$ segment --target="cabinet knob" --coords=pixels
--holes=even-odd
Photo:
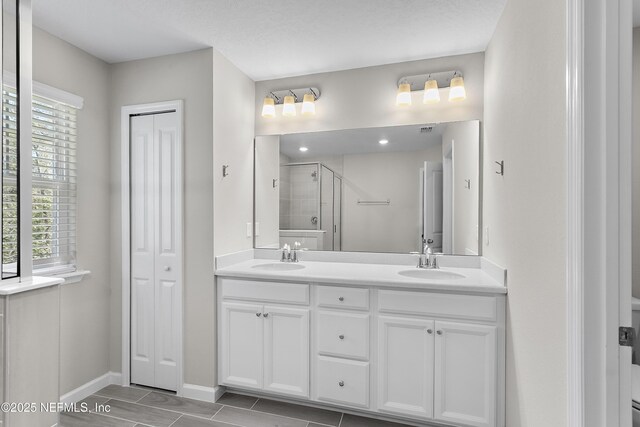
[[[344,387],[344,381],[339,381],[338,385],[341,387]]]
[[[427,333],[430,334],[434,333],[433,332],[433,330],[431,329],[427,329]]]
[[[266,319],[269,315],[269,313],[264,313],[263,315]]]
[[[169,271],[171,270],[170,266],[164,266],[164,271],[168,272]]]
[[[256,316],[259,317],[263,314],[261,313],[256,313]]]
[[[443,333],[443,331],[442,330],[438,330],[437,333],[438,335],[442,335]]]
[[[342,301],[340,302],[344,301],[344,296],[343,298],[342,296],[338,298],[340,300],[338,301]]]
[[[339,334],[339,339],[342,340],[344,340],[345,337],[342,333],[340,336]]]

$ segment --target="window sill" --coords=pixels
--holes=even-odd
[[[60,274],[52,274],[51,277],[55,277],[64,279],[65,281],[62,285],[77,283],[83,280],[85,276],[89,275],[91,272],[87,270],[79,270]]]

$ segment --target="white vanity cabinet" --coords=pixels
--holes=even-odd
[[[295,292],[287,293],[292,284],[263,283],[240,280],[220,279],[219,293],[223,298],[220,308],[219,329],[220,344],[219,349],[221,382],[226,385],[253,390],[262,390],[275,393],[299,397],[309,397],[309,308],[301,307],[293,307],[288,304],[308,304],[308,285],[296,285]],[[255,294],[250,293],[252,285],[260,287]],[[261,302],[251,301],[255,299]]]
[[[237,390],[259,391],[375,415],[438,426],[475,427],[504,427],[504,342],[505,294],[451,292],[428,289],[405,289],[398,287],[287,283],[219,277],[217,283],[219,306],[219,364],[221,384]]]

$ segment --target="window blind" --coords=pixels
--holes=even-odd
[[[75,263],[76,245],[76,125],[77,109],[63,102],[34,94],[32,105],[32,157],[33,203],[32,207],[33,219],[33,257],[34,269],[53,268],[63,266],[73,267]],[[16,108],[16,88],[5,85],[4,90],[3,118],[3,265],[17,261],[17,208],[16,173],[17,169]]]

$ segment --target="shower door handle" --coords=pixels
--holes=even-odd
[[[318,217],[317,216],[313,216],[311,219],[311,223],[314,225],[317,225],[318,221]]]

